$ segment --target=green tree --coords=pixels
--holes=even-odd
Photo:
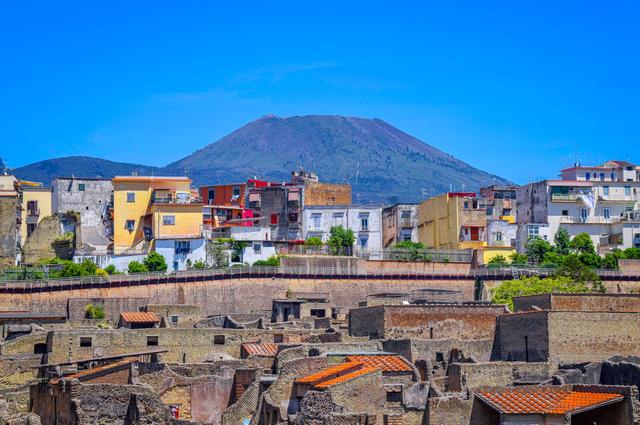
[[[328,241],[328,244],[331,248],[333,255],[339,255],[350,254],[350,251],[355,241],[355,237],[353,231],[350,229],[346,229],[341,226],[335,226],[330,228],[330,237]]]
[[[530,262],[537,263],[543,263],[545,254],[549,252],[553,249],[550,243],[545,239],[539,236],[533,236],[529,238],[525,244],[525,251],[528,258]]]
[[[513,252],[509,257],[510,263],[513,265],[525,265],[528,263],[528,259],[527,255],[516,252]]]
[[[223,268],[229,266],[229,255],[226,243],[218,241],[213,241],[208,243],[206,248],[207,254],[207,260],[209,264],[213,265],[214,268]]]
[[[523,277],[519,279],[503,281],[500,285],[491,290],[492,296],[492,302],[498,304],[506,304],[513,312],[513,298],[517,296],[532,295],[547,293],[574,293],[589,292],[589,289],[584,282],[577,282],[568,277],[563,277],[541,278],[537,276]]]
[[[565,256],[562,264],[559,269],[555,272],[555,277],[565,277],[570,279],[575,282],[581,283],[586,285],[590,284],[595,292],[604,292],[604,288],[601,282],[599,275],[592,269],[582,262],[579,255],[575,254],[570,254]]]
[[[276,267],[280,265],[280,259],[277,255],[273,255],[268,258],[269,259],[263,260],[258,260],[253,263],[253,266],[265,266]]]
[[[623,259],[640,259],[640,248],[628,248],[623,251]]]
[[[116,268],[113,264],[111,264],[107,266],[103,269],[110,275],[117,274],[118,272]]]
[[[80,264],[82,276],[83,275],[95,275],[97,268],[96,264],[92,261],[88,259],[86,259]]]
[[[571,239],[568,232],[565,228],[560,228],[556,233],[554,237],[554,249],[557,254],[563,256],[569,254],[571,249]]]
[[[562,264],[563,258],[560,254],[555,251],[550,251],[545,253],[541,266],[547,268],[556,268],[560,266]]]
[[[156,252],[152,252],[142,261],[147,270],[153,272],[166,272],[167,268],[167,264],[165,258],[160,254]]]
[[[607,269],[611,269],[613,270],[618,269],[618,260],[624,258],[624,252],[618,249],[616,249],[606,254],[602,260],[602,267]]]
[[[194,262],[193,267],[195,269],[202,269],[206,268],[206,265],[204,261],[202,260],[198,260]]]
[[[83,275],[83,269],[81,265],[65,259],[64,263],[64,267],[59,271],[59,277],[77,277]]]
[[[398,249],[417,250],[421,250],[425,249],[424,245],[422,242],[402,241],[403,242],[396,243],[393,248],[394,249]]]
[[[128,273],[130,274],[145,273],[149,271],[145,265],[144,264],[134,260],[135,261],[131,261],[128,265]]]
[[[572,252],[579,254],[596,254],[594,245],[592,240],[588,233],[583,232],[575,236],[571,241],[571,248]]]

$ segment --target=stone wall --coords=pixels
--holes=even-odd
[[[498,317],[496,337],[498,341],[496,349],[496,354],[497,358],[492,360],[515,361],[546,362],[549,358],[550,348],[548,322],[548,312],[531,312],[502,315]]]
[[[570,294],[547,294],[517,297],[514,298],[514,305],[515,311],[530,311],[534,310],[534,306],[544,310],[562,311],[607,312],[640,312],[640,295],[636,294],[629,294],[607,293]]]
[[[447,372],[447,383],[446,390],[449,392],[459,392],[468,389],[472,389],[484,386],[512,386],[517,383],[524,384],[546,382],[550,377],[549,363],[504,362],[483,362],[481,363],[454,363],[449,366]]]
[[[142,298],[121,298],[99,297],[94,298],[72,298],[68,299],[67,308],[67,316],[69,320],[74,321],[82,320],[86,318],[86,310],[88,305],[99,305],[103,306],[105,313],[105,319],[118,324],[120,313],[124,311],[139,311],[140,308],[148,304],[148,298],[140,297]]]
[[[20,216],[20,201],[18,197],[4,196],[0,198],[0,266],[15,265],[18,253],[18,241],[19,227],[17,221]]]
[[[640,274],[640,260],[636,259],[621,259],[617,261],[621,272],[626,273],[637,275]]]
[[[351,310],[349,318],[350,334],[356,336],[370,336],[374,338],[407,338],[430,339],[457,338],[462,339],[477,339],[492,338],[495,330],[496,316],[506,312],[504,306],[472,305],[437,305],[403,305],[367,307]]]

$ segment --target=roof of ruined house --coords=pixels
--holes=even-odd
[[[132,311],[130,312],[122,312],[120,316],[122,320],[123,320],[129,323],[157,323],[161,321],[156,314],[152,312],[138,312]]]
[[[335,375],[349,371],[351,371],[354,369],[360,368],[364,365],[362,363],[354,362],[345,362],[327,368],[319,372],[306,376],[296,379],[295,383],[310,384],[316,384],[326,379],[331,378]]]
[[[350,380],[364,375],[379,370],[378,368],[370,367],[362,367],[362,368],[346,374],[327,380],[321,382],[314,385],[314,388],[319,389],[325,389],[331,386],[345,382]]]
[[[138,358],[127,358],[116,362],[93,368],[80,371],[76,373],[58,378],[51,379],[49,383],[53,385],[57,384],[61,379],[79,379],[83,377],[90,376],[99,373],[106,372],[112,369],[138,361]]]
[[[504,414],[536,414],[563,415],[567,413],[591,409],[602,405],[620,401],[624,399],[624,395],[604,393],[571,391],[559,388],[540,387],[533,390],[525,388],[517,388],[504,391],[491,391],[479,392],[475,395],[496,410]]]
[[[278,344],[274,343],[266,342],[262,342],[260,343],[245,343],[241,344],[241,348],[244,349],[248,356],[249,355],[262,356],[273,357],[277,354]]]
[[[347,362],[358,362],[363,364],[367,367],[371,367],[379,369],[385,372],[400,372],[411,371],[413,370],[406,360],[397,355],[351,355],[346,357]]]

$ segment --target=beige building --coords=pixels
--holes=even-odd
[[[52,189],[41,187],[41,185],[31,186],[24,185],[23,181],[22,219],[21,234],[21,241],[23,245],[36,228],[42,219],[52,215]]]
[[[486,226],[486,210],[483,206],[481,200],[477,198],[475,193],[459,192],[450,192],[424,201],[418,206],[418,241],[423,243],[426,249],[436,249],[453,250],[473,248],[482,248]]]

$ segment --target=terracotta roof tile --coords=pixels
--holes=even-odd
[[[277,353],[278,348],[278,344],[274,343],[266,342],[260,343],[245,343],[241,344],[241,348],[245,350],[248,355],[264,356],[271,357],[275,357]]]
[[[402,357],[395,355],[351,355],[346,357],[346,360],[350,362],[361,362],[367,367],[377,368],[385,372],[405,372],[414,370]]]
[[[316,373],[296,379],[295,383],[311,384],[313,385],[325,380],[334,378],[334,375],[339,375],[342,373],[348,373],[363,367],[362,363],[354,362],[346,362],[335,365]]]
[[[130,312],[122,312],[120,316],[122,320],[123,320],[129,323],[157,323],[161,321],[156,314],[152,312],[138,312],[132,311]]]
[[[370,367],[363,367],[354,371],[319,383],[314,385],[314,388],[321,389],[325,389],[333,385],[339,384],[369,373],[374,372],[381,369]]]
[[[480,392],[476,394],[479,398],[504,414],[540,414],[563,415],[570,412],[586,408],[592,408],[604,403],[623,400],[625,396],[617,394],[571,391],[567,390],[541,387],[540,389],[517,389],[502,391],[494,391]]]

